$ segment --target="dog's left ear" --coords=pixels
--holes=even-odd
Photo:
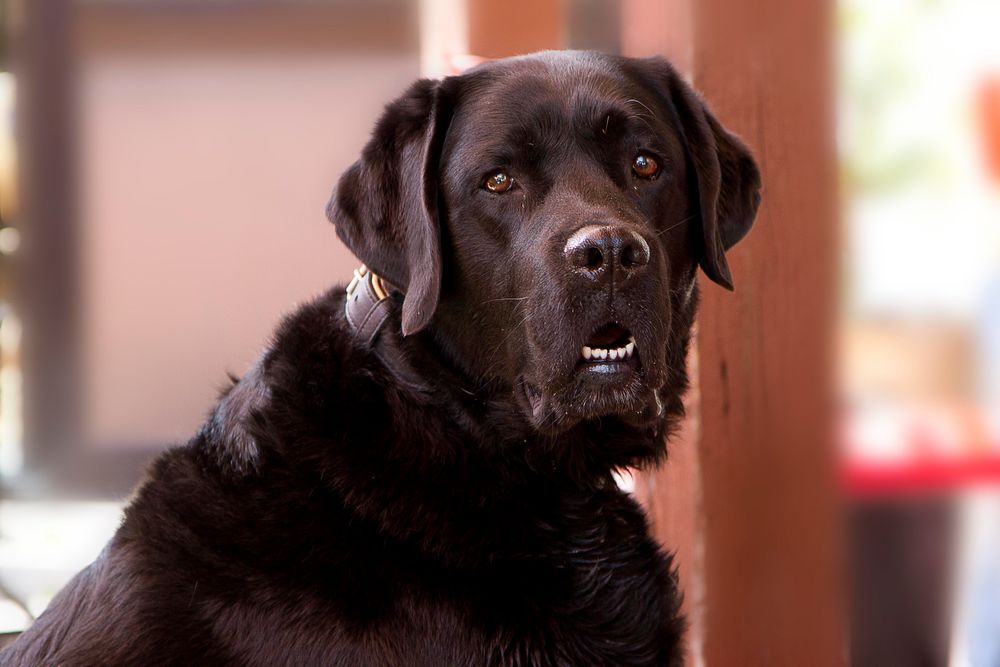
[[[681,134],[690,163],[696,177],[703,236],[703,250],[699,263],[709,278],[728,289],[733,290],[733,279],[724,253],[742,239],[751,228],[760,202],[761,176],[752,154],[742,141],[723,127],[692,88],[686,84],[670,64],[662,58],[652,58],[641,61],[643,72],[654,81],[654,87],[664,98],[664,102]]]
[[[429,325],[437,306],[442,274],[438,204],[438,179],[441,148],[450,117],[450,108],[444,101],[440,81],[419,80],[399,98],[387,106],[359,160],[344,173],[327,207],[327,218],[336,225],[337,234],[350,250],[374,272],[403,290],[402,327],[405,336],[417,332]]]

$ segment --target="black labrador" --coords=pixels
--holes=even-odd
[[[202,429],[187,444],[162,454],[135,495],[119,530],[98,559],[68,584],[34,625],[2,657],[2,665],[82,667],[112,665],[394,666],[399,665],[680,665],[684,624],[672,561],[651,538],[642,510],[612,479],[615,470],[655,464],[665,457],[665,438],[682,414],[686,352],[697,300],[696,268],[721,285],[733,287],[724,252],[748,232],[759,204],[760,174],[744,143],[725,130],[668,63],[581,52],[551,52],[486,63],[459,76],[417,82],[386,109],[360,159],[343,175],[327,210],[339,236],[366,265],[347,290],[335,289],[286,318],[256,365],[223,395]]]

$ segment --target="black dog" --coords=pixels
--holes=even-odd
[[[721,126],[667,63],[574,52],[555,52],[493,62],[442,81],[419,81],[387,108],[360,160],[343,176],[327,211],[343,241],[383,280],[362,271],[350,288],[348,315],[341,287],[286,318],[256,366],[224,395],[203,428],[188,444],[160,456],[126,512],[124,523],[98,560],[76,577],[2,659],[4,665],[83,667],[101,665],[428,665],[679,665],[682,659],[680,597],[669,559],[649,536],[642,511],[612,480],[615,469],[653,464],[665,457],[665,437],[682,413],[686,351],[697,298],[696,268],[727,288],[733,286],[724,253],[749,230],[759,202],[760,174],[745,146]]]

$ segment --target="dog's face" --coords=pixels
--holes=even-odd
[[[362,157],[343,177],[328,211],[342,239],[372,269],[406,291],[401,322],[406,335],[426,328],[437,348],[471,378],[510,393],[528,421],[539,431],[559,432],[587,420],[616,418],[630,427],[643,428],[661,419],[665,400],[676,401],[683,382],[684,355],[696,301],[695,272],[699,265],[715,282],[733,287],[724,252],[749,230],[759,201],[760,175],[746,147],[721,127],[665,61],[627,59],[580,52],[553,52],[489,63],[441,82],[421,81],[388,107]]]

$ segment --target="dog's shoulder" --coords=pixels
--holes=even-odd
[[[344,316],[344,288],[335,288],[300,306],[282,320],[259,357],[241,377],[232,376],[195,439],[196,445],[210,453],[215,462],[230,476],[252,476],[259,473],[269,453],[282,448],[287,440],[302,440],[303,430],[331,423],[349,424],[370,407],[384,402],[384,373],[371,354],[354,341]]]
[[[227,664],[227,656],[221,652],[209,628],[193,607],[192,589],[186,572],[175,566],[168,568],[148,557],[150,552],[147,546],[128,538],[121,529],[95,561],[69,581],[27,631],[0,656],[0,665],[7,667],[34,667],[40,665],[134,665]]]

